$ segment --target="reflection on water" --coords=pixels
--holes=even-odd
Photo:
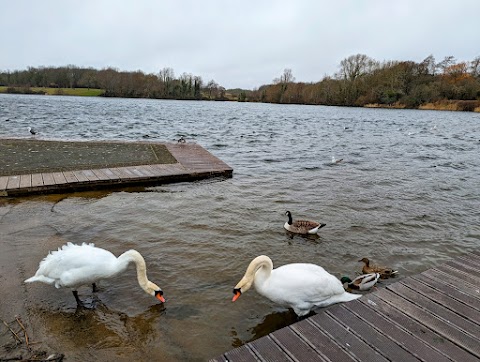
[[[400,271],[399,279],[419,272],[480,246],[479,168],[480,126],[477,114],[466,113],[229,103],[0,95],[0,137],[31,137],[25,132],[28,124],[38,129],[40,138],[67,139],[119,139],[138,140],[148,133],[151,140],[174,141],[183,134],[188,142],[197,142],[235,169],[232,179],[203,181],[124,190],[30,197],[19,199],[0,199],[0,228],[2,235],[0,258],[0,289],[10,291],[1,296],[0,313],[5,318],[19,314],[25,317],[34,337],[42,343],[39,347],[64,353],[69,361],[98,360],[205,360],[294,322],[294,313],[274,305],[253,290],[235,302],[231,303],[231,291],[252,259],[261,254],[270,255],[275,266],[296,262],[309,262],[321,265],[332,274],[353,276],[361,270],[360,258],[368,257],[375,263],[392,266]],[[133,266],[122,276],[98,283],[99,291],[95,295],[88,286],[79,290],[80,299],[96,304],[96,308],[77,311],[72,292],[41,284],[24,285],[23,280],[33,275],[44,255],[69,241],[76,243],[91,242],[118,255],[131,248],[138,250],[146,260],[148,277],[164,290],[167,301],[162,307],[139,288]],[[283,229],[286,209],[297,217],[318,220],[327,224],[317,236],[293,236]],[[332,156],[344,161],[332,164]],[[0,336],[1,344],[11,336]]]

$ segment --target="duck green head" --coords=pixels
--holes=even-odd
[[[353,282],[352,281],[349,277],[345,276],[343,276],[340,280],[342,284],[349,283]]]

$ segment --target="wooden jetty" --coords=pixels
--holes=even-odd
[[[0,174],[0,196],[23,196],[32,194],[53,193],[59,193],[120,187],[143,186],[150,186],[175,182],[190,181],[216,177],[232,177],[233,169],[199,145],[195,143],[165,143],[143,142],[77,142],[72,146],[73,142],[41,141],[35,140],[35,145],[41,150],[31,151],[31,147],[27,151],[39,153],[34,155],[38,158],[44,150],[49,149],[49,158],[42,160],[47,166],[42,172],[19,172],[12,174]],[[107,145],[121,152],[115,156],[117,160],[123,158],[130,160],[119,166],[118,162],[109,164],[108,159],[102,158],[103,162],[91,162],[92,167],[88,167],[88,160],[83,162],[82,166],[77,169],[70,167],[62,168],[61,161],[57,161],[54,168],[48,170],[48,164],[54,164],[54,158],[62,156],[61,150],[68,147],[101,149],[103,145]],[[0,140],[0,144],[9,141],[14,145],[22,150],[27,150],[28,140]],[[172,158],[168,162],[156,161],[161,146],[165,148],[164,155]],[[69,151],[66,162],[76,157],[75,152]],[[143,146],[141,157],[135,158],[134,151],[138,151]],[[18,162],[28,163],[28,155]],[[146,154],[149,159],[142,164],[142,159]],[[2,153],[8,153],[8,148]],[[9,167],[4,167],[4,171]]]
[[[228,352],[212,360],[216,362],[257,361],[433,361],[480,361],[480,251],[476,251],[414,276],[408,277],[367,294],[354,301],[329,307],[310,317]]]

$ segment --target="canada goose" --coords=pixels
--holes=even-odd
[[[299,220],[293,221],[292,216],[290,211],[286,211],[285,215],[287,215],[288,221],[284,223],[284,228],[288,231],[299,234],[316,234],[320,228],[324,227],[326,224],[313,221],[305,220]]]

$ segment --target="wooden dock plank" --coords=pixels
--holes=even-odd
[[[43,184],[44,186],[51,185],[55,185],[55,181],[53,177],[52,173],[42,173]]]
[[[280,345],[283,350],[293,359],[297,361],[329,361],[323,356],[322,356],[295,333],[291,328],[288,327],[278,330],[270,336],[276,343]]]
[[[245,345],[242,346],[235,349],[225,353],[225,356],[228,361],[235,362],[258,362],[258,359],[249,346]]]
[[[473,337],[472,337],[443,319],[426,311],[423,307],[420,307],[396,294],[390,292],[386,289],[380,289],[375,292],[375,295],[391,305],[395,308],[400,310],[405,314],[421,323],[447,339],[460,346],[479,358],[480,358],[480,343]]]
[[[85,182],[89,181],[88,177],[80,170],[74,170],[76,171],[72,171],[74,175],[78,181],[79,182]]]
[[[344,350],[332,339],[326,335],[312,323],[307,320],[304,320],[292,325],[291,328],[312,347],[323,354],[329,360],[340,362],[355,361],[355,358]]]
[[[468,319],[463,315],[457,314],[441,304],[437,304],[435,300],[425,297],[419,293],[414,291],[406,286],[402,283],[394,283],[386,288],[413,302],[418,306],[423,308],[430,313],[449,322],[452,325],[470,334],[474,338],[478,338],[478,342],[480,347],[480,325],[475,324],[474,322]]]
[[[465,262],[449,261],[451,262],[446,262],[445,265],[449,266],[456,269],[468,274],[473,277],[477,278],[477,279],[480,284],[480,271],[476,269],[476,268],[469,265]]]
[[[0,179],[0,191],[6,190],[6,189],[8,182],[8,176],[1,176]]]
[[[261,338],[249,343],[249,345],[256,355],[267,361],[271,361],[288,362],[293,361],[285,352],[285,351],[278,346],[272,339],[269,335],[264,338]]]
[[[56,185],[66,184],[67,182],[67,181],[63,173],[61,172],[53,172],[52,175],[54,179]]]
[[[407,286],[423,296],[437,303],[466,318],[480,326],[480,314],[478,309],[475,309],[455,299],[448,295],[442,293],[437,290],[430,287],[410,277],[407,282],[402,284]]]
[[[32,174],[32,188],[35,187],[39,187],[43,186],[43,178],[41,173],[35,173],[37,174]]]
[[[480,299],[475,298],[468,294],[460,290],[455,288],[448,284],[444,280],[440,280],[433,278],[431,278],[426,275],[422,273],[422,274],[412,277],[414,280],[418,281],[427,285],[435,285],[435,289],[442,292],[443,294],[448,295],[453,298],[473,308],[477,309],[480,305]],[[477,296],[480,298],[480,294]]]
[[[434,280],[442,281],[450,286],[459,290],[463,293],[468,295],[474,298],[480,299],[480,289],[479,287],[469,283],[466,281],[451,274],[445,273],[440,270],[436,269],[431,269],[422,273],[422,275]]]
[[[385,362],[389,360],[378,353],[378,351],[373,348],[368,344],[367,344],[355,334],[349,328],[344,326],[327,314],[323,312],[308,318],[308,321],[313,324],[325,334],[330,336],[334,340],[339,342],[343,348],[360,361],[379,362]]]
[[[420,339],[426,344],[448,356],[451,360],[456,361],[471,362],[478,361],[478,359],[443,336],[436,333],[432,330],[406,314],[402,313],[401,309],[395,307],[389,304],[375,295],[377,293],[371,293],[363,298],[358,299],[360,302],[368,306],[388,318],[394,323],[401,328],[403,328],[408,332]]]
[[[426,360],[433,359],[437,362],[446,362],[450,361],[447,357],[437,351],[430,346],[424,343],[413,335],[396,326],[390,319],[385,317],[358,301],[356,302],[348,303],[345,307],[355,314],[358,317],[370,324],[372,328],[374,328],[379,331],[379,333],[387,337],[398,345],[404,348],[419,359]]]
[[[32,175],[30,174],[23,174],[25,175],[20,175],[20,183],[19,188],[27,188],[31,187],[32,183]]]
[[[20,176],[8,176],[8,182],[6,188],[9,192],[12,189],[18,189],[20,186]]]
[[[480,284],[477,278],[473,276],[469,273],[466,273],[462,271],[448,265],[444,264],[445,265],[440,265],[434,268],[435,269],[443,272],[446,274],[451,275],[459,279],[469,283],[473,285],[477,285],[478,286]]]
[[[353,332],[367,343],[376,349],[384,356],[390,359],[401,361],[418,361],[418,359],[406,350],[401,347],[381,333],[374,329],[372,326],[361,319],[347,308],[339,304],[337,308],[332,308],[325,312],[330,315],[349,328]]]
[[[71,184],[79,182],[75,175],[72,171],[63,171],[63,174],[67,182]]]

